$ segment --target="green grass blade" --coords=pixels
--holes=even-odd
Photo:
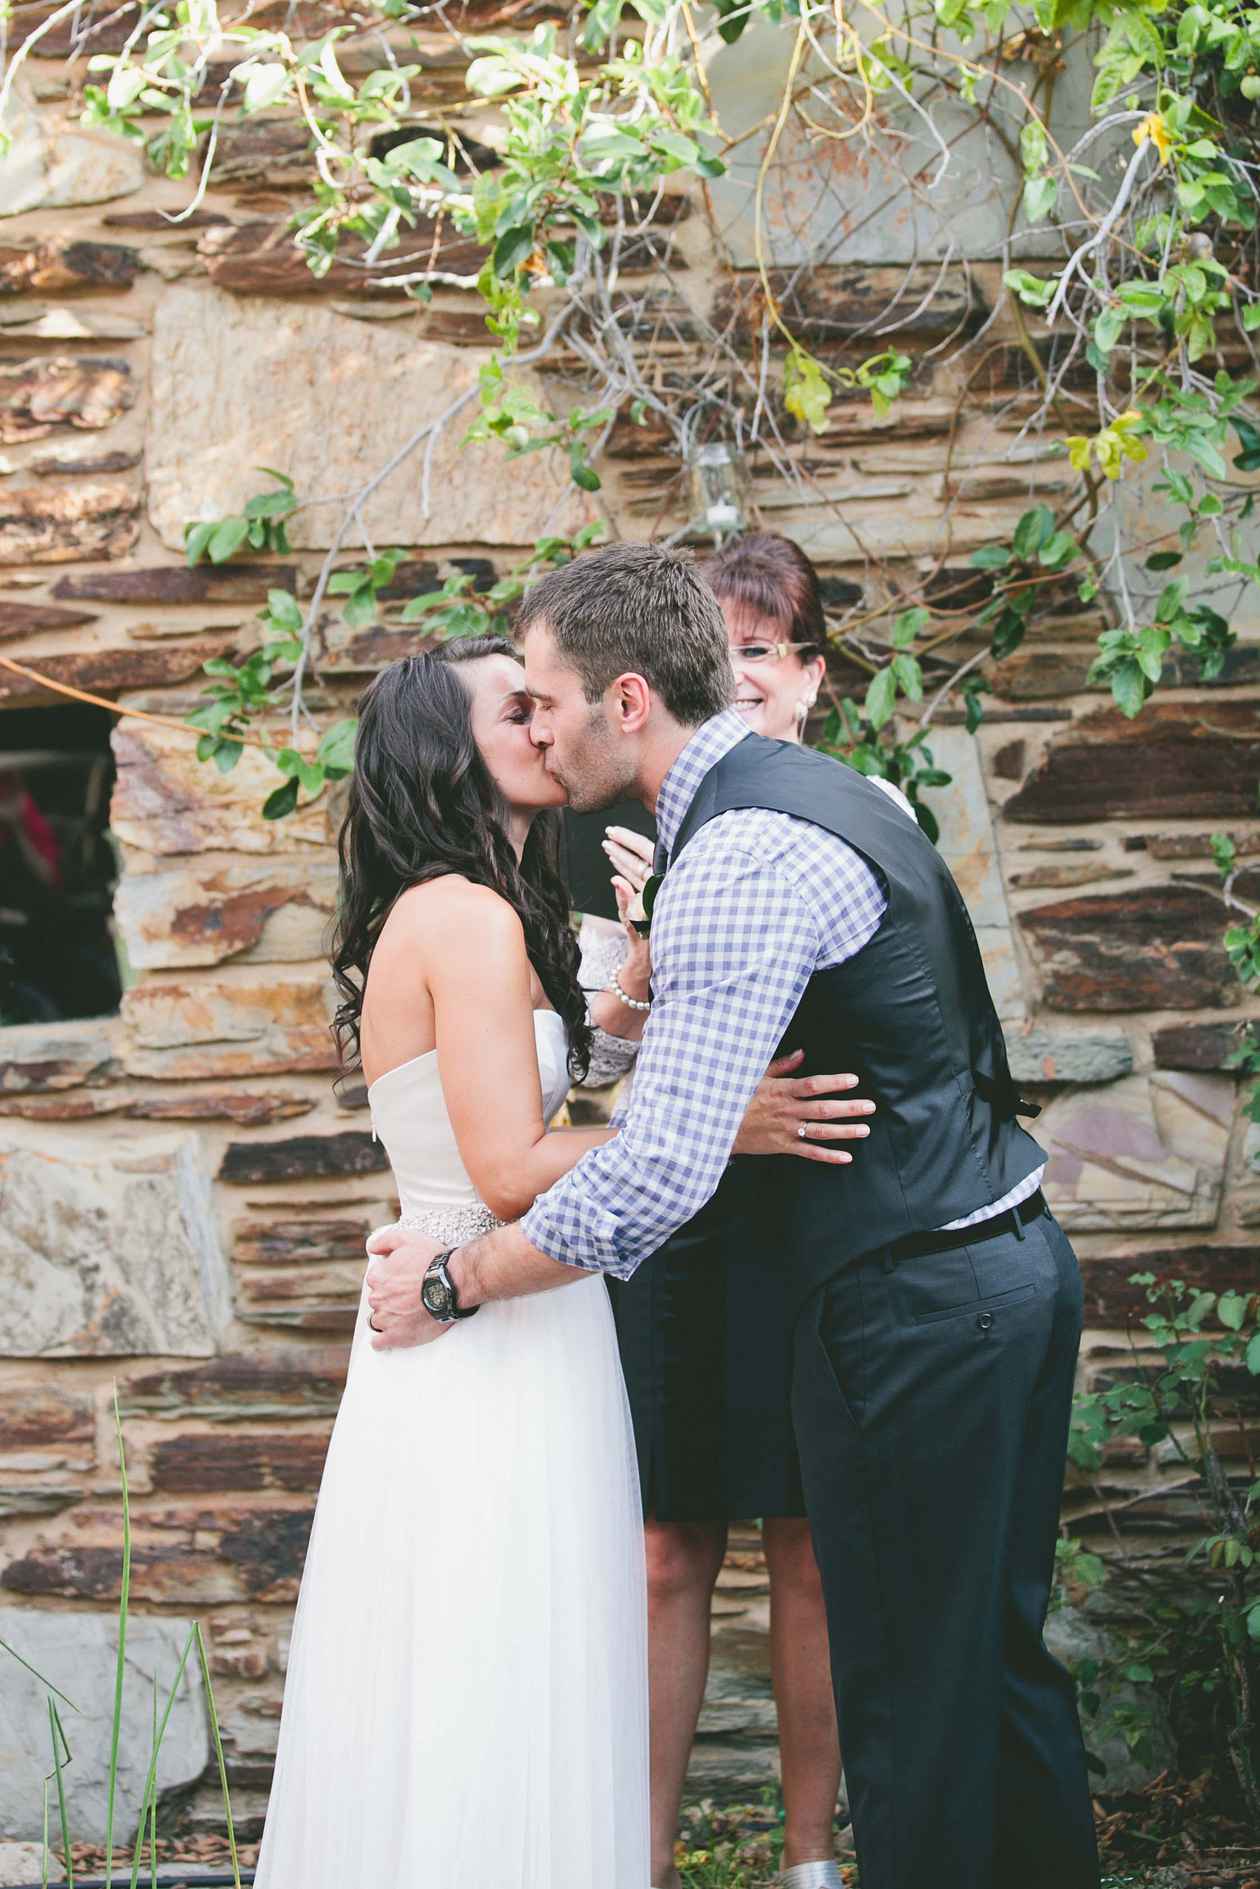
[[[67,1889],[73,1889],[74,1873],[65,1790],[61,1746],[65,1747],[65,1762],[72,1762],[72,1755],[53,1699],[50,1694],[48,1701],[54,1770],[58,1799],[59,1817],[66,1874]]]
[[[0,1649],[6,1652],[37,1679],[46,1690],[53,1694],[77,1714],[79,1710],[70,1699],[54,1685],[7,1642],[0,1637]]]
[[[234,1889],[241,1889],[239,1863],[219,1721],[215,1704],[207,1651],[200,1624],[196,1623],[194,1627],[218,1768],[233,1876]]]
[[[105,1837],[107,1889],[111,1889],[113,1881],[113,1850],[118,1768],[125,1672],[125,1657],[129,1602],[132,1543],[127,1472],[117,1389],[114,1385],[113,1411],[121,1484],[123,1547],[118,1620],[118,1639],[108,1776]]]
[[[157,1732],[148,1770],[140,1810],[138,1827],[131,1869],[129,1889],[137,1889],[145,1833],[151,1807],[156,1802],[156,1774],[160,1749],[183,1675],[198,1630],[194,1625],[187,1636]]]
[[[156,1790],[151,1797],[149,1838],[150,1850],[150,1879],[151,1889],[157,1889],[158,1880],[156,1846],[157,1841],[156,1818]],[[152,1685],[152,1736],[154,1753],[156,1758],[158,1740],[157,1681],[154,1674]]]

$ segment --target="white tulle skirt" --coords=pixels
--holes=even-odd
[[[257,1889],[647,1889],[649,1875],[646,1641],[642,1524],[635,1453],[607,1293],[593,1277],[555,1291],[490,1307],[425,1349],[375,1353],[368,1340],[366,1296],[360,1306],[347,1385],[327,1457],[293,1631],[274,1782],[256,1879]]]

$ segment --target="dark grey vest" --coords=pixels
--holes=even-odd
[[[856,1072],[862,1095],[878,1103],[869,1139],[853,1146],[854,1162],[844,1167],[785,1157],[736,1157],[712,1205],[745,1215],[754,1195],[799,1297],[854,1258],[906,1235],[929,1231],[997,1202],[1045,1161],[1043,1150],[1016,1122],[1015,1114],[1038,1112],[1018,1099],[974,931],[961,894],[935,848],[885,792],[847,766],[798,746],[750,735],[719,762],[702,781],[673,845],[674,860],[702,825],[726,811],[752,807],[788,813],[833,833],[865,858],[883,882],[889,903],[877,934],[845,964],[814,973],[778,1051],[805,1050],[804,1073]]]

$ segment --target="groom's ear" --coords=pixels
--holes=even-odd
[[[627,672],[614,679],[605,696],[615,728],[623,734],[634,734],[642,732],[651,716],[653,701],[652,691],[646,680],[636,672]]]

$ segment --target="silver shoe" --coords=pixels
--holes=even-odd
[[[778,1880],[782,1889],[845,1889],[845,1883],[839,1867],[834,1861],[813,1861],[794,1866],[782,1872]]]

